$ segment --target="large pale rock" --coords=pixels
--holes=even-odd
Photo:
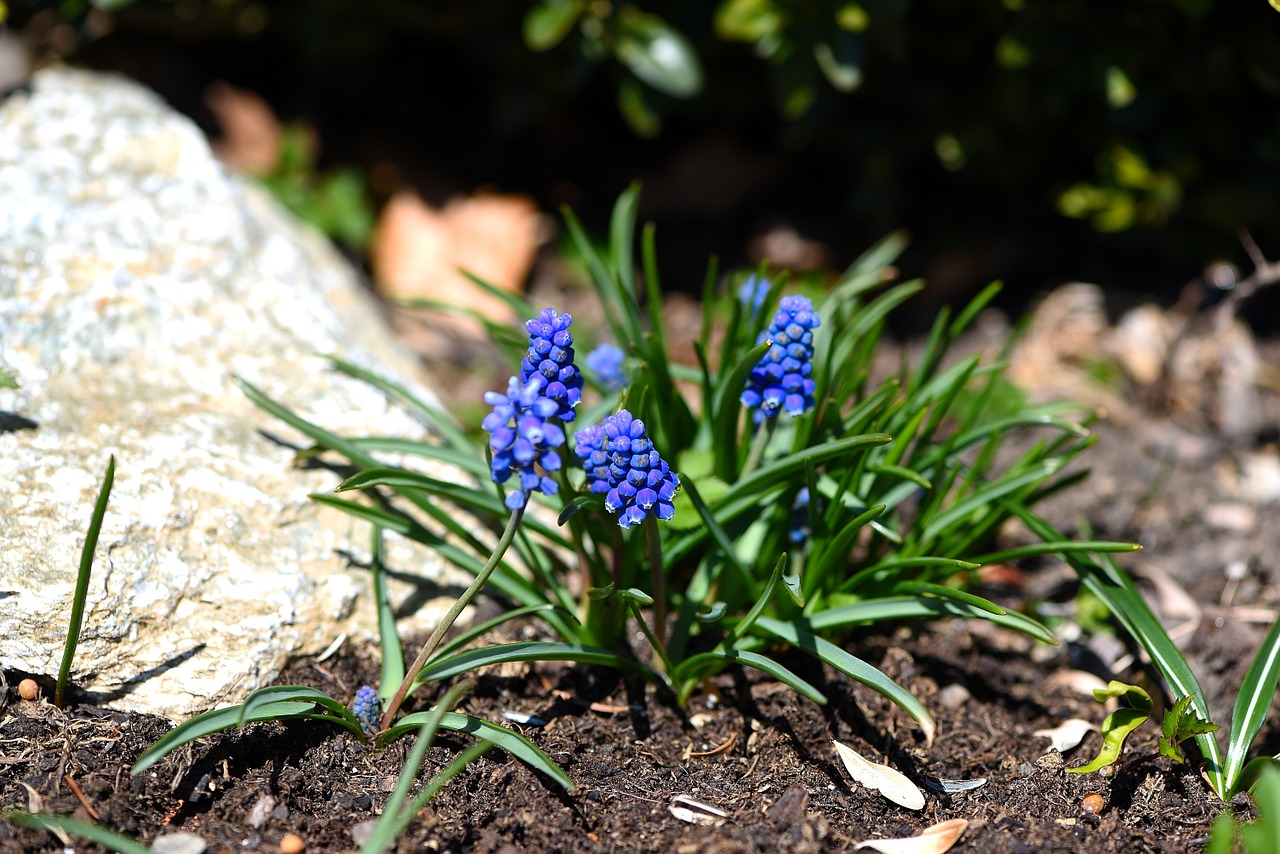
[[[306,493],[333,489],[334,473],[291,468],[293,450],[270,437],[302,444],[299,435],[253,407],[230,381],[237,373],[312,420],[343,434],[423,436],[423,428],[374,390],[335,374],[317,354],[333,352],[413,385],[415,365],[397,346],[352,271],[324,240],[293,222],[266,196],[224,172],[195,127],[141,87],[121,79],[68,70],[38,73],[32,90],[0,102],[0,363],[18,378],[20,390],[0,390],[0,668],[56,674],[83,535],[109,453],[117,456],[117,477],[101,538],[73,680],[120,707],[180,717],[241,696],[273,677],[291,654],[322,647],[344,632],[371,632],[368,573],[342,554],[368,554],[368,527],[310,502]],[[399,542],[391,557],[398,567],[438,580],[440,561],[425,551]]]

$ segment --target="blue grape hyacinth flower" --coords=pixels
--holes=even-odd
[[[807,541],[811,537],[810,520],[810,511],[811,497],[808,487],[804,487],[799,490],[794,500],[792,507],[789,534],[789,540],[793,543],[799,544]]]
[[[622,370],[625,357],[624,352],[617,346],[605,343],[598,346],[589,353],[585,360],[586,366],[595,376],[600,385],[607,391],[616,391],[627,384],[627,378]]]
[[[525,323],[529,336],[529,348],[522,362],[519,378],[521,385],[527,384],[532,377],[539,376],[544,380],[543,395],[557,404],[556,418],[566,423],[574,420],[576,406],[580,403],[584,384],[580,369],[576,366],[572,333],[568,330],[572,323],[572,315],[558,313],[552,308],[547,308]]]
[[[796,295],[782,297],[779,307],[762,339],[772,341],[771,348],[752,371],[740,399],[742,404],[753,411],[753,420],[758,425],[766,418],[775,418],[782,409],[796,417],[813,408],[816,384],[810,377],[814,352],[813,330],[820,326],[820,319],[808,298]]]
[[[381,705],[375,689],[369,686],[363,686],[357,692],[353,704],[352,711],[366,735],[372,737],[377,733],[382,712]]]
[[[738,292],[738,301],[747,312],[748,317],[754,317],[761,308],[772,287],[771,280],[752,273],[740,286]]]
[[[505,504],[512,511],[521,509],[526,505],[529,493],[536,491],[552,496],[558,490],[555,481],[537,471],[539,465],[544,472],[554,472],[560,468],[561,461],[556,449],[565,443],[564,431],[551,420],[559,411],[559,404],[543,394],[544,383],[541,376],[535,376],[523,384],[515,377],[510,378],[507,393],[487,392],[483,398],[494,410],[482,421],[482,427],[491,434],[489,445],[492,452],[491,477],[495,483],[505,483],[515,475],[519,487],[507,494]]]
[[[654,448],[651,440],[647,437],[644,423],[624,409],[605,419],[603,426],[603,447],[609,459],[609,488],[605,500],[606,511],[618,516],[618,526],[626,529],[643,522],[652,510],[658,520],[670,520],[674,514],[673,498],[680,481]]]
[[[607,493],[612,487],[610,480],[610,457],[604,446],[606,439],[604,427],[599,424],[592,424],[574,433],[574,453],[581,460],[587,476],[586,484],[589,492],[596,493]]]

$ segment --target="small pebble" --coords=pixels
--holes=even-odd
[[[303,839],[296,834],[291,833],[285,835],[280,841],[279,846],[281,854],[302,854],[305,848],[305,843]]]
[[[938,697],[940,704],[949,709],[958,709],[965,705],[972,697],[971,693],[963,684],[953,683],[941,688]]]
[[[1097,793],[1091,793],[1084,796],[1081,803],[1082,809],[1087,813],[1095,816],[1100,814],[1104,806],[1104,801],[1101,795]]]
[[[18,691],[21,698],[28,701],[35,700],[39,694],[39,686],[32,678],[22,679],[18,686]]]
[[[372,837],[378,824],[377,820],[367,820],[357,824],[350,829],[350,832],[354,842],[358,846],[363,847]]]
[[[202,854],[207,848],[207,843],[196,834],[186,831],[175,831],[158,836],[152,843],[151,850],[154,854]]]

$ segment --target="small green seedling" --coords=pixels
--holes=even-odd
[[[1258,820],[1250,823],[1239,823],[1230,810],[1224,811],[1215,821],[1209,842],[1205,849],[1205,854],[1231,854],[1238,851],[1244,854],[1272,854],[1280,848],[1280,770],[1273,765],[1263,766],[1252,792],[1258,812]]]
[[[1230,802],[1236,794],[1251,789],[1264,769],[1276,766],[1280,756],[1248,756],[1271,709],[1280,679],[1280,619],[1274,620],[1238,687],[1230,718],[1225,753],[1210,731],[1191,733],[1200,753],[1205,776],[1214,793],[1224,802]],[[1207,698],[1191,666],[1143,598],[1132,578],[1108,554],[1098,553],[1096,561],[1080,553],[1063,552],[1065,560],[1074,568],[1084,586],[1106,606],[1113,618],[1143,650],[1164,679],[1170,696],[1191,698],[1188,706],[1202,722],[1213,719]],[[1012,510],[1035,534],[1046,539],[1062,536],[1052,525],[1021,506]]]
[[[1086,765],[1065,769],[1070,773],[1090,773],[1112,765],[1118,761],[1126,738],[1154,714],[1154,704],[1149,693],[1140,687],[1112,680],[1107,687],[1093,691],[1094,699],[1101,703],[1111,699],[1119,699],[1128,706],[1120,708],[1108,715],[1101,727],[1103,744],[1098,756]],[[1189,695],[1180,699],[1169,709],[1164,712],[1159,748],[1161,754],[1180,762],[1186,762],[1179,746],[1182,741],[1218,730],[1217,724],[1202,720],[1191,706]]]
[[[1192,697],[1188,695],[1177,700],[1172,708],[1165,711],[1162,727],[1162,734],[1159,740],[1159,750],[1162,755],[1179,762],[1187,762],[1180,746],[1181,742],[1193,737],[1208,734],[1219,730],[1218,725],[1200,718],[1198,714],[1191,706]]]

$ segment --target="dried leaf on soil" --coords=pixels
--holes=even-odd
[[[870,848],[886,854],[942,854],[952,848],[968,826],[968,821],[964,819],[952,819],[932,826],[924,830],[918,836],[903,838],[868,840],[857,844],[854,849]]]
[[[1088,732],[1097,730],[1096,726],[1090,722],[1079,718],[1072,718],[1053,728],[1037,730],[1033,734],[1050,740],[1050,747],[1060,753],[1064,753],[1074,748],[1080,744]]]
[[[890,800],[906,808],[918,810],[924,808],[925,800],[922,791],[904,775],[891,767],[867,760],[851,748],[835,740],[831,741],[850,776],[857,782],[867,787],[878,791]]]

